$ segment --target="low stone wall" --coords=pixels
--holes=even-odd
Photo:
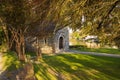
[[[43,53],[50,54],[48,53],[53,53],[53,50],[51,46],[45,46],[41,48],[41,52]]]
[[[100,44],[98,43],[92,43],[86,42],[86,46],[89,48],[100,48]]]

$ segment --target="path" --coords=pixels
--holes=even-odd
[[[120,55],[114,54],[102,53],[90,52],[86,52],[75,50],[68,50],[67,53],[72,53],[76,54],[74,53],[79,54],[84,54],[91,55],[104,56],[113,57],[120,58]]]
[[[3,75],[3,68],[2,57],[2,53],[0,51],[0,80],[7,80]]]
[[[0,51],[0,75],[2,73],[3,69],[2,58],[2,53]]]
[[[4,65],[2,61],[2,57],[3,57],[2,53],[0,51],[0,80],[6,80],[6,78],[2,75],[4,75],[3,72],[5,73],[3,69],[3,65]]]

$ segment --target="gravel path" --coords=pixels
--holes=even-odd
[[[2,53],[0,53],[0,75],[2,72]]]
[[[113,57],[120,58],[120,55],[114,54],[103,53],[91,52],[86,52],[75,50],[70,50],[66,52],[68,53],[81,54],[91,55],[104,56]]]
[[[2,53],[0,51],[0,80],[8,80],[6,79],[5,78],[2,73],[3,72],[3,68],[2,59]]]

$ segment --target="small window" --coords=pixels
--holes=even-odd
[[[45,43],[46,45],[47,41],[45,38]]]
[[[44,44],[47,44],[47,40],[48,39],[44,38]]]

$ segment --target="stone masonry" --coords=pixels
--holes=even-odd
[[[62,51],[65,51],[69,49],[69,32],[67,27],[64,28],[59,30],[51,36],[47,37],[41,39],[40,37],[39,41],[40,49],[42,53],[48,53],[46,54],[53,53],[58,53]],[[35,52],[37,48],[38,45],[36,43],[36,38],[34,37],[35,38],[31,37],[27,37],[26,40],[26,50],[29,52]]]

